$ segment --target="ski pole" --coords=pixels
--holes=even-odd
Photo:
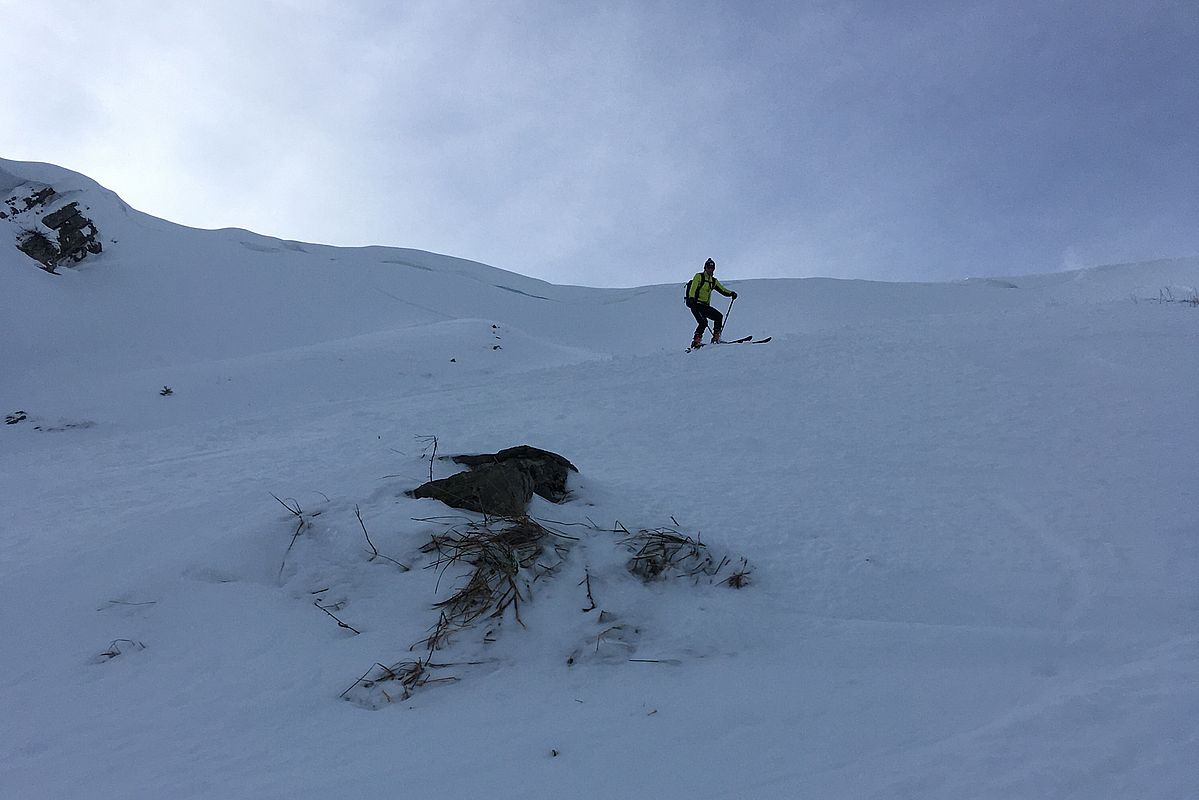
[[[730,303],[729,308],[725,315],[724,320],[722,327],[726,326],[730,315],[731,315],[731,311],[733,304],[735,301],[735,297],[730,299]]]

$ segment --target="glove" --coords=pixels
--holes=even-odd
[[[733,291],[731,294],[732,301],[733,300],[737,299],[737,292]]]

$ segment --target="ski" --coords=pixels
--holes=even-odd
[[[747,343],[752,340],[752,336],[734,340],[715,342],[702,343],[688,348],[685,352],[690,352],[712,344],[732,344]]]
[[[738,344],[747,343],[760,344],[769,342],[773,338],[769,336],[761,339],[756,339],[752,336],[748,336],[737,339],[707,344]],[[702,343],[697,346],[687,348],[685,352],[691,352],[708,345]]]

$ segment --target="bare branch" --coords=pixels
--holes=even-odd
[[[585,614],[598,607],[592,595],[590,576],[589,570],[585,570],[585,577],[584,581],[580,582],[581,586],[584,582],[586,585],[586,591],[587,597],[590,603],[589,607],[581,609]]]
[[[321,610],[338,623],[339,627],[347,629],[351,631],[356,635],[361,633],[360,631],[344,622],[337,617],[326,607],[320,605],[319,601],[314,601],[314,606]]]
[[[433,481],[433,468],[438,446],[438,440],[436,436],[432,435],[420,436],[415,437],[418,441],[423,443],[422,455],[426,454],[429,459],[429,480]]]
[[[355,503],[355,513],[358,520],[373,554],[369,560],[372,561],[376,558],[381,558],[395,564],[405,572],[410,571],[410,567],[401,563],[390,557],[380,554],[370,538],[361,514],[359,506]]]

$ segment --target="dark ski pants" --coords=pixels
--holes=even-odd
[[[722,329],[723,323],[723,314],[708,304],[704,304],[697,301],[692,301],[689,306],[697,322],[697,327],[694,335],[697,339],[702,336],[707,326],[707,320],[710,319],[714,322],[713,328],[714,334],[719,335]]]

